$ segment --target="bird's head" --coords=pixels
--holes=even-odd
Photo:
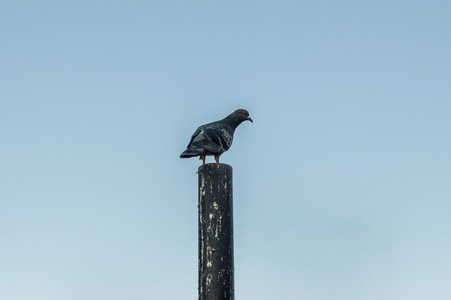
[[[238,120],[238,124],[244,121],[248,121],[247,120],[253,123],[253,121],[251,117],[250,116],[248,111],[244,109],[238,109],[229,116],[233,116],[233,120],[234,118],[237,122]]]

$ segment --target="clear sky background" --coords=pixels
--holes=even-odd
[[[235,285],[237,299],[272,300],[276,299],[343,300],[380,299],[451,299],[451,5],[449,1],[28,1],[2,1],[0,9],[0,299],[10,300],[197,299],[197,160],[179,158],[197,126],[223,118],[237,108],[248,109],[255,123],[245,122],[236,131],[233,147],[220,160],[234,167]]]

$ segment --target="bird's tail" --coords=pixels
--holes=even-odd
[[[201,154],[204,150],[205,149],[200,148],[197,148],[193,149],[186,149],[180,156],[180,158],[188,158],[197,156]]]

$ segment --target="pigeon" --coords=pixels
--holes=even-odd
[[[187,148],[180,156],[182,158],[186,158],[199,156],[205,166],[205,157],[214,155],[215,161],[219,164],[219,158],[221,154],[228,150],[231,146],[235,129],[244,121],[248,120],[253,123],[252,119],[249,115],[248,111],[244,109],[238,109],[223,119],[218,121],[206,124],[199,127],[192,136]]]

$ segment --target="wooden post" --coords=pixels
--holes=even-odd
[[[234,300],[234,270],[233,247],[233,201],[232,178],[232,167],[226,164],[216,163],[200,166],[198,170],[199,204],[199,300]]]

